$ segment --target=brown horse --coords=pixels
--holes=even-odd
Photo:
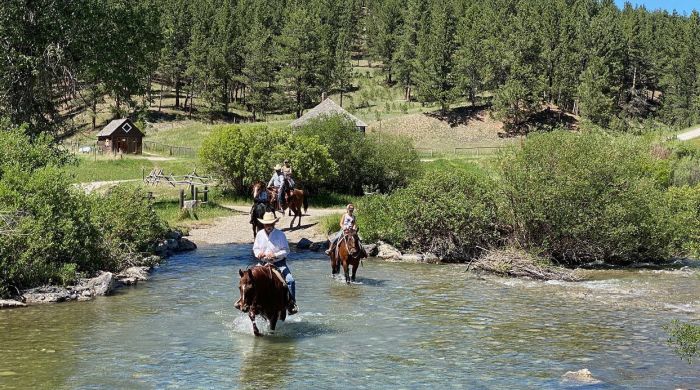
[[[366,257],[366,254],[361,245],[357,232],[352,230],[349,230],[342,233],[342,236],[339,238],[334,250],[330,252],[332,272],[333,275],[338,274],[342,264],[346,283],[350,284],[350,280],[355,281],[357,269],[362,258]],[[351,279],[349,272],[350,265],[352,265],[352,274]]]
[[[240,281],[239,280],[240,299],[233,305],[238,309],[248,314],[253,326],[253,331],[256,336],[262,336],[255,322],[256,315],[260,315],[268,320],[270,324],[270,329],[274,331],[278,320],[284,321],[286,318],[286,310],[288,302],[288,290],[283,280],[275,274],[271,265],[266,265],[262,266],[256,266],[245,271],[239,269]]]
[[[295,189],[286,193],[286,204],[278,205],[280,209],[284,209],[288,207],[290,212],[289,216],[293,215],[289,228],[292,229],[295,220],[298,218],[297,227],[301,227],[301,221],[302,215],[308,210],[308,197],[306,193],[303,189]],[[272,201],[277,204],[277,188],[270,188],[274,197]],[[287,178],[284,178],[284,188],[290,188],[289,182]],[[301,211],[303,206],[303,212]]]

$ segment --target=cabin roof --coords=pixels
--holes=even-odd
[[[136,133],[140,134],[143,138],[144,134],[127,118],[122,118],[113,120],[98,133],[98,137],[110,136],[116,131],[121,128],[127,133],[136,130]],[[128,124],[128,127],[123,125]]]
[[[311,119],[317,118],[326,115],[344,115],[353,121],[357,127],[367,128],[367,124],[358,118],[348,112],[328,97],[319,104],[291,123],[292,128],[302,126]]]

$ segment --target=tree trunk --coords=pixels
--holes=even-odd
[[[95,130],[96,128],[96,119],[97,113],[96,109],[97,103],[97,92],[95,92],[93,97],[92,104],[92,130]]]
[[[175,108],[179,108],[180,106],[180,87],[181,89],[180,77],[181,76],[177,75],[175,81]]]
[[[340,93],[340,105],[342,108],[343,104],[343,88],[341,88]]]
[[[164,85],[162,83],[161,85],[160,93],[159,104],[158,111],[160,112],[162,108],[162,104],[163,96]]]
[[[229,92],[228,79],[224,77],[223,90],[223,100],[224,98],[223,105],[223,109],[224,113],[228,113],[229,96]]]

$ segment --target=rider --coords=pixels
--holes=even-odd
[[[282,231],[275,229],[275,223],[280,219],[275,217],[272,212],[266,212],[262,219],[257,220],[263,224],[264,230],[258,231],[253,247],[253,251],[256,258],[262,263],[268,263],[274,265],[282,274],[286,281],[289,295],[287,310],[290,315],[297,313],[298,309],[295,299],[295,281],[286,262],[286,258],[289,251],[289,247],[287,239],[285,235]]]
[[[254,223],[254,219],[256,215],[255,211],[261,204],[263,208],[267,205],[269,200],[268,197],[268,191],[264,188],[260,188],[257,194],[254,198],[254,203],[250,210],[251,219],[250,224]],[[257,215],[263,214],[263,210],[259,212],[261,213]]]
[[[295,183],[292,176],[293,171],[292,170],[290,163],[288,159],[285,159],[282,168],[282,172],[284,176],[287,180],[289,187],[287,190],[292,191],[295,187]]]
[[[339,239],[344,232],[357,231],[356,218],[354,214],[354,206],[351,202],[346,208],[347,212],[340,218],[340,228],[341,230],[334,234],[330,240],[330,245],[329,249],[325,251],[326,255],[330,255],[331,251],[335,250],[335,247]]]
[[[284,182],[284,176],[282,172],[282,166],[278,163],[274,168],[274,172],[268,184],[268,187],[273,187],[277,189],[278,210],[282,211],[283,197],[283,193],[282,189]]]

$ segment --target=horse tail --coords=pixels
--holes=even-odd
[[[304,213],[306,213],[308,208],[308,195],[305,190],[302,192],[303,196],[303,201]]]

